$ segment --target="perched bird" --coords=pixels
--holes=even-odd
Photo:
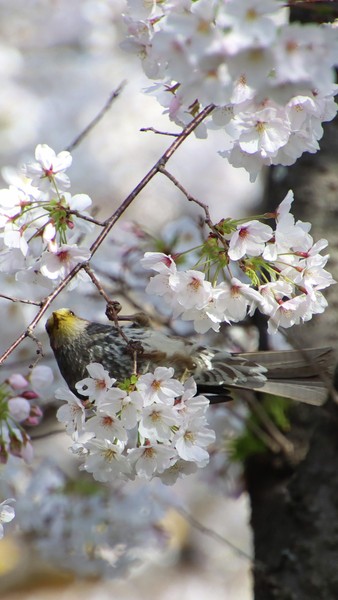
[[[92,322],[77,316],[71,310],[64,308],[53,312],[46,325],[51,345],[61,373],[71,390],[76,393],[75,383],[88,376],[86,366],[92,362],[101,363],[111,376],[121,381],[131,376],[134,368],[133,343],[138,342],[137,351],[137,370],[139,374],[154,370],[158,366],[174,367],[176,378],[192,375],[197,383],[198,391],[217,401],[217,397],[223,400],[231,398],[231,390],[253,390],[301,401],[316,405],[322,404],[328,395],[324,379],[333,359],[333,353],[330,348],[242,353],[231,353],[215,348],[207,348],[197,343],[136,324],[118,328],[112,325]],[[132,343],[128,344],[122,336],[121,331]]]

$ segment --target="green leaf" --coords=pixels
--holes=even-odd
[[[282,431],[286,431],[290,429],[290,421],[288,416],[288,412],[292,403],[290,400],[277,396],[270,396],[265,397],[263,401],[263,405],[267,413],[271,419]]]
[[[257,437],[251,432],[247,428],[244,433],[231,441],[229,447],[229,452],[231,460],[235,462],[245,462],[247,458],[254,454],[263,453],[266,451],[266,447],[262,440]]]
[[[245,462],[250,456],[255,454],[264,453],[267,449],[266,445],[260,437],[253,432],[257,428],[264,428],[256,414],[250,413],[247,419],[246,427],[243,433],[231,441],[229,447],[230,458],[235,461]],[[267,415],[280,430],[285,431],[290,430],[290,421],[288,415],[288,411],[292,404],[290,400],[276,396],[267,395],[263,398],[262,405]]]

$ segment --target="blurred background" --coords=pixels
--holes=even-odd
[[[123,599],[144,598],[197,600],[210,593],[214,599],[251,600],[250,558],[252,545],[249,523],[250,516],[248,500],[240,485],[240,469],[215,460],[209,473],[180,480],[172,489],[155,482],[145,486],[132,485],[100,492],[90,504],[86,495],[76,488],[65,499],[58,491],[76,478],[77,464],[68,453],[69,440],[60,433],[35,441],[35,462],[27,468],[14,460],[0,472],[0,501],[10,496],[18,497],[18,516],[6,529],[6,536],[0,543],[0,597],[11,599],[63,598],[104,599],[113,596]],[[121,0],[0,0],[0,168],[15,167],[33,158],[37,143],[46,143],[58,152],[67,147],[104,106],[112,92],[125,80],[125,87],[106,115],[73,152],[73,164],[69,172],[72,194],[83,192],[90,195],[98,215],[103,218],[111,214],[158,159],[172,139],[139,129],[151,127],[164,131],[175,130],[154,98],[143,92],[151,83],[143,74],[138,58],[118,48],[124,36],[123,15],[125,3]],[[246,171],[231,168],[217,153],[220,132],[216,132],[204,141],[191,136],[169,162],[168,168],[193,196],[209,205],[212,218],[234,217],[253,211],[261,195],[261,183],[251,184]],[[128,222],[133,221],[154,236],[164,233],[171,223],[189,233],[189,216],[199,213],[167,179],[158,175],[137,198],[112,237],[98,254],[97,263],[116,271],[122,246],[128,245]],[[35,315],[36,308],[0,299],[1,329],[0,350],[4,351]],[[104,305],[92,288],[65,291],[52,307],[69,306],[84,316],[104,320]],[[94,517],[99,510],[107,511],[107,521],[114,514],[101,558],[90,556],[90,541],[80,538],[84,521],[93,519],[93,529],[103,527]],[[3,376],[14,370],[25,371],[34,357],[35,346],[27,340],[3,367]],[[0,273],[1,288],[5,294],[30,298],[42,292]],[[42,325],[36,331],[46,350],[45,363],[55,370],[55,385],[45,392],[47,405],[59,381]],[[225,416],[220,408],[213,418],[221,423]],[[85,546],[86,560],[75,552]],[[68,530],[61,522],[68,519]]]

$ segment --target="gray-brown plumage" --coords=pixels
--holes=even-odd
[[[139,343],[142,350],[137,353],[137,368],[139,373],[144,373],[159,366],[173,367],[177,378],[192,375],[196,382],[200,393],[225,399],[230,396],[232,390],[248,389],[288,398],[316,405],[322,404],[327,396],[327,383],[333,355],[330,348],[307,349],[300,351],[293,350],[234,354],[214,348],[208,348],[185,339],[167,335],[151,328],[133,325],[122,328],[128,339]],[[68,309],[61,309],[54,312],[47,322],[46,327],[54,353],[62,375],[72,391],[76,393],[75,383],[87,376],[86,366],[92,362],[101,363],[117,381],[122,381],[132,375],[134,363],[133,353],[116,327],[106,324],[94,323],[78,317]]]

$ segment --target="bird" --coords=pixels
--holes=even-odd
[[[327,399],[328,393],[327,386],[328,374],[333,363],[334,353],[330,347],[297,350],[265,351],[232,353],[222,349],[204,346],[197,342],[182,337],[174,336],[148,326],[141,325],[137,322],[124,326],[93,322],[78,316],[68,308],[62,308],[54,311],[46,323],[46,328],[59,369],[70,390],[80,397],[75,384],[89,375],[86,368],[89,363],[100,363],[118,383],[122,382],[133,374],[136,363],[138,375],[151,371],[160,366],[173,367],[176,378],[187,378],[192,375],[196,382],[198,392],[207,396],[211,402],[225,401],[233,399],[233,393],[242,390],[251,390],[319,406]]]

